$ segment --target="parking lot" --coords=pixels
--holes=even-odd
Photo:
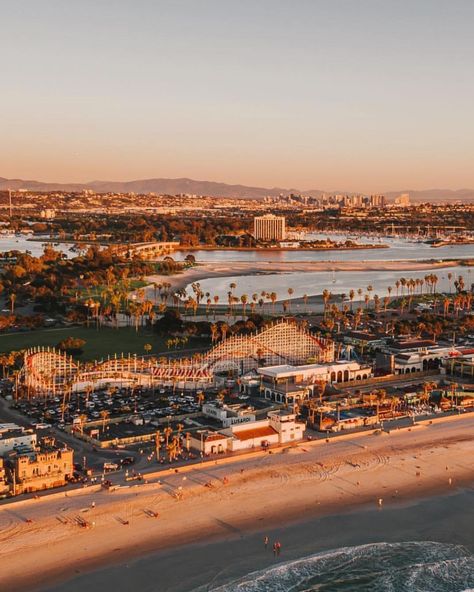
[[[136,389],[117,389],[86,393],[72,394],[70,398],[58,397],[45,401],[37,400],[28,401],[24,400],[15,403],[14,407],[30,418],[33,427],[44,425],[53,425],[64,430],[67,425],[85,425],[92,422],[110,423],[128,417],[139,416],[145,425],[158,426],[160,420],[198,412],[200,408],[198,401],[198,394],[194,395],[185,394],[163,389],[156,391]],[[216,392],[208,391],[205,398],[212,398],[216,396]]]

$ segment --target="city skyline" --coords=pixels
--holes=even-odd
[[[448,6],[443,2],[365,2],[299,2],[296,7],[285,2],[240,3],[236,5],[214,2],[140,2],[138,8],[123,2],[97,4],[89,2],[67,7],[56,1],[40,6],[31,1],[4,9],[9,26],[2,37],[4,78],[1,161],[1,176],[60,182],[89,182],[94,179],[117,180],[184,177],[267,187],[292,187],[372,193],[403,189],[451,188],[474,187],[472,162],[474,121],[470,115],[474,86],[467,73],[474,51],[469,25],[474,15],[473,4],[460,0]]]

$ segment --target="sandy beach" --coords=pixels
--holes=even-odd
[[[127,562],[135,558],[192,544],[231,539],[248,533],[357,508],[383,509],[418,497],[452,493],[474,479],[473,415],[465,415],[417,425],[409,429],[359,435],[349,434],[332,441],[305,442],[297,446],[265,452],[259,451],[247,457],[224,462],[212,462],[151,476],[149,483],[107,492],[96,488],[67,494],[63,491],[35,500],[21,500],[0,506],[0,537],[4,568],[0,573],[0,589],[12,591],[48,589],[55,582],[70,580],[79,575],[105,566]],[[77,526],[77,516],[95,525],[88,529]],[[171,585],[161,588],[155,586],[156,591],[171,589]],[[182,499],[176,499],[176,491],[182,491]],[[101,589],[88,586],[89,591]]]
[[[162,275],[158,274],[146,277],[150,283],[170,283],[173,290],[178,290],[184,288],[190,284],[204,279],[234,276],[299,272],[311,272],[346,271],[350,272],[379,271],[408,271],[433,270],[454,267],[460,263],[456,260],[435,261],[413,261],[409,260],[393,261],[378,260],[380,261],[327,261],[277,262],[273,261],[251,262],[234,261],[227,263],[207,262],[198,264],[194,267],[188,269],[177,275]],[[150,298],[152,294],[152,288],[148,288]]]

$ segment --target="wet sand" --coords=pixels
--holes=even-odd
[[[347,511],[317,518],[312,517],[296,523],[275,528],[265,528],[262,524],[259,532],[240,531],[217,542],[191,545],[169,551],[156,553],[139,560],[134,560],[89,574],[79,575],[72,581],[48,588],[48,592],[72,592],[112,590],[116,592],[128,592],[132,589],[141,592],[190,592],[199,588],[199,592],[210,590],[219,585],[223,586],[245,575],[320,552],[343,547],[382,542],[430,541],[463,546],[474,554],[474,530],[465,526],[474,523],[474,493],[472,488],[465,488],[449,495],[423,498],[382,508],[365,507],[358,510]],[[275,558],[271,550],[272,541],[281,541],[282,551],[280,557]],[[269,549],[265,550],[263,542],[264,536],[268,536],[270,541]]]
[[[150,590],[157,592],[172,590],[189,590],[200,584],[216,562],[210,551],[214,543],[226,557],[225,563],[234,564],[229,540],[238,545],[242,537],[254,541],[253,534],[264,530],[282,532],[298,523],[368,507],[380,511],[418,498],[450,493],[474,480],[474,442],[472,436],[474,416],[466,415],[389,433],[343,437],[331,442],[313,442],[268,453],[261,452],[217,464],[213,463],[156,476],[149,484],[119,489],[113,492],[97,491],[65,496],[63,492],[38,500],[27,500],[0,506],[0,539],[3,569],[0,573],[0,590],[51,590],[53,581],[69,581],[83,573],[113,565],[119,574],[135,558],[160,553],[161,560],[148,562],[147,574],[158,565],[165,569]],[[84,579],[84,587],[91,592],[103,590],[102,572],[96,571]],[[199,555],[191,545],[197,542],[211,545],[206,554],[209,560],[201,565],[185,558]],[[81,529],[74,521],[78,515],[96,524],[92,529]],[[114,587],[114,592],[131,589],[130,583],[141,571],[134,568],[126,587]],[[170,570],[177,556],[185,560],[180,570]],[[253,554],[251,545],[240,551],[250,559]],[[182,487],[183,499],[179,501],[173,496]],[[57,590],[80,589],[65,584]],[[149,511],[160,513],[158,519],[149,515]]]

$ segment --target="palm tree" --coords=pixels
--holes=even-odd
[[[87,415],[83,414],[82,413],[79,417],[79,424],[81,435],[83,435],[84,429],[85,424],[86,424],[88,419]]]
[[[374,296],[374,306],[376,314],[378,314],[380,310],[380,299],[378,295],[376,293]]]
[[[331,297],[331,293],[326,289],[324,289],[322,294],[324,306],[324,315],[322,316],[326,317],[327,313],[328,305],[329,302]]]
[[[291,296],[293,295],[294,291],[294,289],[290,287],[287,291],[290,298],[288,301],[289,311],[291,311]]]
[[[366,311],[368,310],[368,306],[370,301],[370,296],[369,294],[365,294],[364,299]]]
[[[402,297],[404,294],[404,289],[406,285],[407,281],[403,276],[400,280],[401,289]]]
[[[180,423],[177,426],[177,442],[179,450],[180,453],[181,451],[181,435],[183,428],[184,430],[184,425]]]
[[[218,295],[214,295],[213,299],[214,303],[214,320],[216,316],[216,311],[219,300],[219,296]]]
[[[160,459],[161,437],[159,429],[157,430],[155,436],[155,447],[156,459],[159,463]]]
[[[305,310],[305,314],[307,311],[307,309],[308,295],[306,294],[303,295],[303,299]]]
[[[14,314],[14,310],[16,299],[17,298],[15,293],[13,292],[12,291],[9,295],[10,305],[10,314],[12,315]]]
[[[164,430],[165,439],[166,447],[168,447],[169,443],[169,439],[173,431],[171,427],[169,426],[167,426]]]
[[[102,429],[103,433],[105,430],[105,426],[107,418],[108,420],[109,415],[109,411],[104,409],[100,413],[100,415],[102,419]]]
[[[248,301],[248,297],[246,294],[242,294],[240,298],[242,305],[242,315],[244,319],[246,315],[246,306]]]
[[[353,310],[353,301],[355,296],[355,292],[354,289],[352,289],[349,291],[350,307],[351,313]]]
[[[273,315],[275,312],[275,304],[277,300],[277,296],[276,292],[271,292],[270,297],[270,299],[272,303],[272,307]]]

